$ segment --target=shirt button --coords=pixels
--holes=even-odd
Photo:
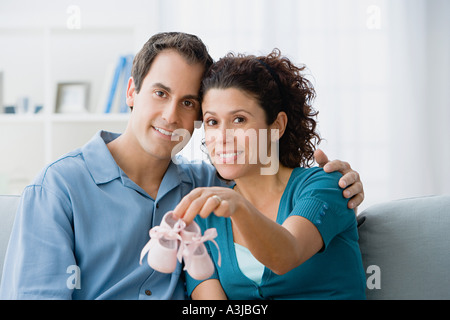
[[[152,292],[149,290],[145,290],[145,294],[148,296],[152,295]]]
[[[156,206],[157,210],[159,207],[159,203],[157,203]]]

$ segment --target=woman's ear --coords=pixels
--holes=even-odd
[[[283,111],[278,113],[277,117],[270,127],[271,127],[271,131],[273,129],[278,130],[279,134],[278,139],[280,139],[283,135],[285,131],[287,126],[288,118],[285,112],[284,113]]]

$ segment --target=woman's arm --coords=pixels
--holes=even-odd
[[[218,279],[210,279],[200,283],[192,292],[191,297],[195,300],[227,300],[227,297]]]
[[[322,248],[323,242],[320,234],[316,227],[307,219],[299,216],[288,217],[282,226],[262,214],[248,201],[238,193],[228,188],[212,187],[195,189],[184,198],[174,210],[174,216],[181,218],[187,223],[191,223],[197,214],[204,218],[213,212],[217,216],[230,217],[233,223],[233,227],[243,241],[243,245],[247,247],[256,259],[277,274],[283,274],[293,269],[310,258]],[[212,196],[216,195],[221,199],[220,203]]]
[[[234,228],[236,228],[245,243],[244,245],[249,249],[255,258],[278,275],[284,274],[297,267],[318,252],[323,246],[323,242],[320,234],[316,227],[306,218],[298,216],[291,216],[281,225],[271,220],[258,211],[251,203],[245,201],[236,211],[231,217]]]

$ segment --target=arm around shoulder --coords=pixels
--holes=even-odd
[[[356,217],[354,211],[347,206],[348,199],[344,198],[338,184],[341,174],[336,172],[332,173],[326,173],[317,168],[311,168],[309,177],[297,185],[295,189],[289,209],[290,209],[289,216],[300,216],[309,220],[319,231],[324,243],[324,248],[338,234],[351,227],[356,226]]]

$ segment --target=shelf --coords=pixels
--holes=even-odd
[[[49,14],[47,23],[36,25],[36,19],[16,19],[12,17],[0,22],[0,70],[3,74],[3,96],[0,107],[0,148],[4,157],[0,157],[0,193],[13,194],[19,193],[34,177],[39,170],[67,152],[83,146],[99,130],[121,133],[126,129],[130,113],[103,113],[105,100],[109,93],[112,78],[119,56],[132,53],[140,49],[143,43],[140,38],[145,35],[147,41],[147,28],[145,23],[136,25],[134,17],[117,22],[114,18],[109,24],[83,18],[83,27],[79,30],[68,29],[64,19],[52,19],[61,15]],[[88,112],[76,114],[59,114],[54,112],[55,108],[58,84],[65,82],[88,82],[90,86],[89,93]],[[17,105],[26,96],[30,106],[41,105],[43,109],[38,113],[25,113],[5,114],[3,106]],[[65,4],[60,4],[61,11],[57,9],[65,18]]]
[[[129,118],[129,113],[111,114],[93,114],[87,113],[85,114],[52,114],[48,115],[44,114],[0,114],[0,123],[21,123],[49,121],[54,123],[73,122],[87,123],[96,122],[127,122]]]
[[[89,122],[124,122],[128,121],[129,117],[129,113],[125,113],[101,114],[91,114],[88,113],[84,114],[54,114],[50,115],[51,122],[84,122],[82,123]]]
[[[42,114],[0,114],[0,123],[16,123],[31,122],[35,122],[44,121],[46,115]]]

